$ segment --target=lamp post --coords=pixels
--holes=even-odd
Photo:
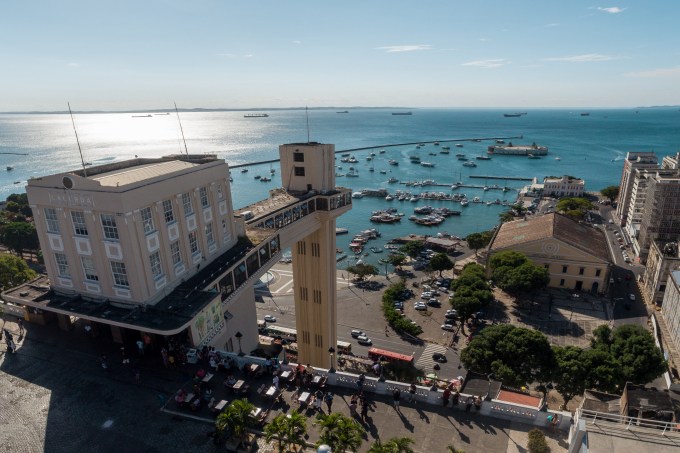
[[[242,333],[239,331],[237,331],[235,335],[236,339],[237,338],[239,346],[239,351],[238,355],[241,356],[243,356],[244,355],[242,351],[241,343]]]
[[[330,356],[330,364],[329,373],[335,373],[336,371],[334,367],[334,355],[336,351],[335,350],[333,347],[329,347],[328,352]]]

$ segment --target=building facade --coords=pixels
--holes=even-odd
[[[651,244],[653,240],[668,241],[676,241],[680,235],[680,175],[675,170],[671,170],[672,174],[668,175],[665,170],[656,172],[648,177],[647,190],[638,237],[639,255],[641,261],[645,262]]]
[[[661,314],[666,324],[669,333],[676,349],[680,349],[680,270],[675,270],[670,273],[667,282],[662,304],[662,309]]]
[[[561,177],[548,177],[544,178],[543,187],[543,196],[562,197],[582,197],[585,190],[585,181],[581,179],[571,177],[566,175]]]
[[[610,269],[610,259],[605,237],[601,230],[581,224],[561,214],[553,213],[540,216],[504,223],[496,231],[488,248],[487,261],[496,253],[507,250],[512,250],[522,253],[533,262],[548,269],[550,276],[549,286],[559,288],[596,293],[606,292]]]
[[[616,211],[616,215],[622,227],[627,224],[629,217],[629,211],[631,203],[631,195],[634,183],[634,171],[637,169],[658,169],[658,158],[655,152],[629,152],[624,160],[617,207]]]
[[[671,272],[680,269],[680,254],[678,248],[678,242],[665,242],[653,241],[650,247],[645,269],[642,290],[647,301],[658,306],[662,305],[663,300],[669,277]]]

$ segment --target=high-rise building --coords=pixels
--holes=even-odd
[[[645,261],[652,241],[656,240],[665,241],[676,241],[680,235],[680,174],[675,170],[660,170],[648,176],[647,193],[642,211],[638,240],[640,260]]]
[[[652,241],[647,258],[642,287],[642,291],[646,300],[658,306],[661,306],[670,273],[680,269],[680,255],[677,241],[668,242]]]
[[[626,156],[623,167],[616,214],[622,227],[626,225],[631,215],[631,196],[634,185],[634,174],[636,169],[658,169],[658,158],[654,152],[629,152]]]

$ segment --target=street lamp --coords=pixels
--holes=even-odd
[[[335,350],[333,347],[329,347],[328,352],[330,356],[330,364],[329,373],[335,373],[336,371],[333,365],[334,360],[333,362],[335,351]]]
[[[237,331],[235,335],[236,339],[237,338],[239,346],[239,351],[238,355],[241,356],[243,356],[244,355],[242,351],[241,343],[242,333],[239,331]]]

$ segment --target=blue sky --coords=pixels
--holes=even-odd
[[[109,110],[171,108],[174,100],[180,107],[231,108],[311,106],[516,107],[618,107],[680,104],[680,2],[655,0],[618,2],[537,0],[453,1],[301,1],[115,0],[7,1],[0,2],[0,111],[27,110],[63,110],[68,100],[76,110]]]

